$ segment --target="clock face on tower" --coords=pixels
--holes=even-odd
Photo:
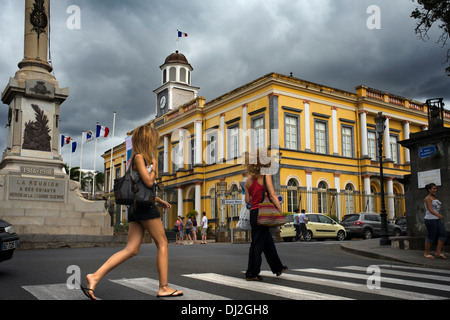
[[[162,96],[160,100],[160,108],[163,109],[166,107],[167,100],[166,96]]]
[[[169,99],[168,94],[168,90],[166,89],[157,94],[157,116],[159,117],[163,115],[169,111],[168,109]]]

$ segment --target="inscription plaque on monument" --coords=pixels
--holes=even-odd
[[[53,180],[29,178],[11,176],[9,177],[8,200],[15,200],[46,201],[55,202],[65,202],[66,198],[66,180]]]

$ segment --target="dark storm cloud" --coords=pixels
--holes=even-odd
[[[174,0],[60,0],[52,2],[52,58],[56,77],[61,87],[70,87],[70,98],[62,105],[61,120],[61,133],[71,136],[81,143],[81,131],[94,130],[97,122],[112,129],[113,111],[117,111],[116,135],[114,145],[121,143],[127,132],[154,117],[155,101],[153,91],[161,85],[161,66],[168,55],[177,49],[177,29],[190,34],[179,41],[179,51],[184,53],[193,67],[192,83],[201,88],[199,94],[209,101],[244,84],[271,72],[286,74],[293,72],[295,77],[353,92],[355,87],[361,84],[421,101],[431,97],[443,97],[450,101],[450,78],[444,74],[445,49],[435,44],[439,31],[432,33],[435,38],[427,42],[420,41],[414,33],[415,21],[409,17],[414,5],[413,1],[361,0],[245,0],[192,0],[188,1]],[[0,82],[2,89],[17,70],[17,64],[23,57],[23,1],[3,0],[0,4],[0,27],[8,32],[0,32]],[[70,5],[78,5],[81,11],[81,30],[69,30],[65,22],[71,15],[65,12]],[[366,8],[375,4],[381,9],[381,30],[368,30],[366,23],[369,15]],[[112,147],[111,139],[99,140],[96,169],[103,170],[101,154]],[[93,143],[85,144],[83,168],[93,168]],[[0,128],[6,120],[7,106],[0,108]],[[79,152],[73,156],[73,165],[79,166]],[[1,134],[0,149],[4,150],[6,144]],[[63,156],[68,159],[68,150],[63,150]]]

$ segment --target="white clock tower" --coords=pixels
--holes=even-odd
[[[162,71],[162,86],[155,90],[154,92],[156,96],[156,114],[157,118],[161,116],[198,97],[198,87],[191,86],[191,77],[193,69],[184,55],[177,51],[167,57],[164,64],[160,68]]]

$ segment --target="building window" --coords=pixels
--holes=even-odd
[[[400,162],[399,159],[398,154],[399,156],[398,149],[398,137],[396,136],[392,136],[391,134],[390,139],[390,147],[392,160],[397,164]]]
[[[327,135],[328,137],[327,130],[327,123],[325,122],[316,120],[315,123],[315,152],[317,153],[326,154],[328,153],[327,146],[328,145],[327,140]]]
[[[353,157],[353,128],[348,126],[343,126],[342,129],[342,156],[347,157]]]
[[[176,81],[176,69],[175,67],[171,67],[169,70],[169,81]]]
[[[298,117],[291,116],[286,114],[285,119],[285,148],[289,149],[298,150]]]
[[[346,214],[349,214],[354,213],[354,196],[353,194],[354,190],[352,185],[351,184],[347,184],[345,188],[345,206]]]
[[[265,137],[264,118],[263,116],[259,116],[252,119],[252,144],[251,142],[252,147],[252,151],[260,149],[265,147]]]
[[[186,80],[186,69],[182,68],[180,70],[180,82],[186,82],[184,83],[188,82]]]
[[[163,72],[163,83],[164,85],[167,81],[167,69],[164,69]]]
[[[235,126],[228,128],[227,132],[228,136],[227,138],[228,140],[228,158],[230,159],[237,158],[239,155],[239,125],[235,125]]]
[[[322,181],[322,182],[319,183],[318,188],[318,213],[327,213],[327,191],[328,187],[326,183]]]
[[[175,174],[180,167],[179,162],[179,145],[175,145],[172,150],[172,158],[173,166],[172,164],[173,174]]]
[[[298,206],[298,184],[296,180],[291,178],[288,182],[287,187],[287,198],[288,208],[288,212],[294,212],[294,211]]]
[[[207,164],[209,165],[217,163],[217,132],[213,133],[208,136],[207,145]]]
[[[374,161],[378,160],[377,159],[377,146],[376,133],[373,131],[368,131],[368,156]]]
[[[158,177],[161,177],[164,170],[164,151],[160,151],[158,155]]]

